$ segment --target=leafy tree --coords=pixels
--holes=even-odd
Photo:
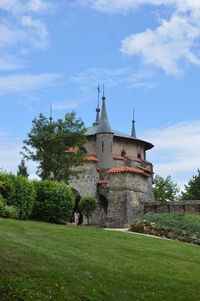
[[[179,190],[176,183],[173,183],[173,182],[170,175],[165,179],[162,177],[158,175],[156,175],[154,181],[154,188],[153,188],[156,201],[164,202],[169,201],[175,201],[177,197],[177,192],[178,194]]]
[[[89,224],[89,221],[92,214],[95,209],[96,209],[97,205],[96,200],[91,196],[87,196],[83,198],[82,198],[79,203],[79,208],[81,212],[85,215],[87,219],[87,223]]]
[[[35,118],[32,123],[32,128],[28,134],[28,139],[24,140],[23,153],[24,157],[28,160],[32,160],[38,163],[38,167],[37,174],[43,179],[47,179],[52,178],[58,181],[67,181],[74,172],[70,169],[74,164],[83,160],[84,154],[78,150],[76,154],[66,154],[65,151],[72,147],[79,147],[84,144],[86,140],[85,135],[85,129],[84,124],[81,119],[76,119],[75,112],[65,114],[64,120],[60,119],[50,123],[47,117],[41,114],[38,119]]]
[[[198,168],[197,175],[194,175],[190,181],[189,181],[187,185],[185,185],[185,192],[182,192],[181,195],[181,199],[184,200],[199,200],[200,198],[200,171]]]
[[[20,165],[19,163],[18,168],[17,175],[21,175],[27,178],[28,178],[29,174],[28,175],[27,167],[26,167],[24,159],[22,159]]]

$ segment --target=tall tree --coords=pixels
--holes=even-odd
[[[74,164],[83,160],[84,155],[78,148],[86,142],[85,133],[85,129],[83,121],[80,118],[76,119],[76,114],[73,112],[66,114],[64,120],[60,119],[51,123],[42,113],[37,120],[36,117],[32,123],[32,128],[28,134],[28,138],[24,140],[23,153],[24,157],[28,160],[32,160],[38,163],[38,167],[37,174],[43,179],[53,178],[59,181],[63,181],[67,182],[71,174],[74,174],[71,168]],[[65,151],[73,147],[77,147],[77,151],[76,154],[66,154]]]
[[[184,200],[199,200],[200,198],[200,171],[198,168],[197,173],[197,175],[194,175],[191,180],[190,179],[187,185],[185,185],[185,192],[182,192],[181,195],[181,199]]]
[[[179,190],[176,183],[173,183],[173,182],[170,175],[165,179],[162,177],[158,175],[156,175],[154,181],[154,186],[153,191],[154,189],[155,200],[158,201],[164,202],[169,201],[175,201],[177,198],[177,194],[179,191]]]
[[[23,158],[18,166],[18,168],[17,175],[21,175],[27,178],[28,178],[29,174],[28,173],[27,168],[25,164],[25,160]]]

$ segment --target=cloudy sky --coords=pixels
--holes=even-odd
[[[19,154],[23,141],[31,127],[31,120],[41,112],[48,117],[50,104],[53,103],[53,118],[63,117],[66,112],[75,110],[88,127],[94,121],[97,98],[97,84],[104,82],[109,120],[113,128],[127,134],[131,132],[132,107],[136,107],[136,126],[138,138],[146,139],[155,144],[155,149],[148,152],[148,159],[154,163],[155,173],[164,176],[171,174],[174,181],[182,188],[200,166],[200,24],[200,0],[52,0],[0,0],[0,164],[4,170],[15,172],[21,158]],[[29,163],[29,171],[34,177],[34,165]]]

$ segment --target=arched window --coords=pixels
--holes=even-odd
[[[137,156],[137,158],[141,160],[142,159],[141,154],[141,152],[139,152]]]

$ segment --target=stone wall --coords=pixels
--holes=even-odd
[[[140,143],[136,142],[135,141],[135,145],[132,140],[125,139],[118,137],[114,136],[113,145],[113,154],[118,155],[120,155],[124,146],[125,150],[126,148],[127,155],[133,156],[137,157],[138,153],[141,152],[141,155],[142,159],[145,159],[145,151],[143,146],[141,145],[137,145]]]
[[[97,167],[97,163],[95,162],[86,162],[88,163],[84,163],[81,167],[79,165],[76,169],[75,167],[74,170],[79,172],[78,177],[79,178],[73,177],[71,178],[69,182],[69,186],[74,190],[78,192],[81,198],[85,197],[86,195],[90,195],[96,198],[97,198],[97,193],[96,184],[99,179],[99,175],[96,169]]]
[[[180,213],[184,212],[191,213],[196,213],[200,214],[200,200],[197,200],[193,201],[187,201],[175,202],[171,202],[164,204],[160,202],[148,203],[144,203],[144,209],[143,213],[145,214],[152,213]]]

